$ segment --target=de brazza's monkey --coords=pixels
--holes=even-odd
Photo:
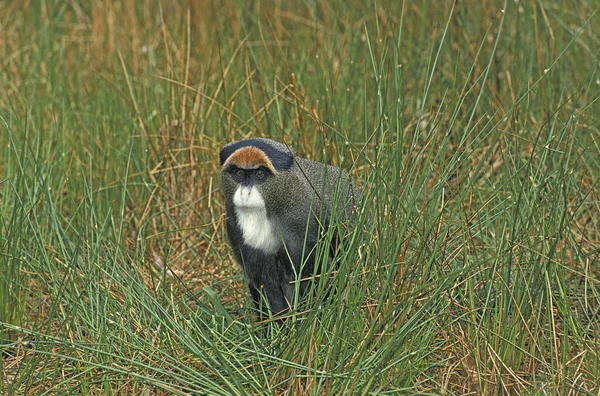
[[[286,311],[294,304],[296,281],[309,279],[313,275],[317,243],[323,231],[335,222],[352,222],[359,192],[347,173],[340,168],[298,157],[287,145],[269,139],[252,138],[227,144],[220,152],[222,190],[226,200],[227,231],[235,259],[243,269],[260,318],[268,317],[268,308],[274,315]],[[306,291],[308,282],[300,283],[300,300]],[[329,260],[333,260],[333,252],[329,252]]]

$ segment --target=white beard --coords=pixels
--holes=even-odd
[[[234,195],[233,200],[238,224],[242,231],[244,243],[254,248],[261,250],[267,254],[271,254],[276,252],[281,242],[274,233],[272,224],[268,219],[264,199],[256,187],[239,186]]]

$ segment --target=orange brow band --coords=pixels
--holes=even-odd
[[[271,162],[265,153],[261,150],[255,147],[250,146],[246,146],[239,149],[234,152],[224,163],[224,167],[231,163],[232,164],[251,167],[262,166],[266,166],[272,173],[277,173]]]

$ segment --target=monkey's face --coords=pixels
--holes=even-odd
[[[268,181],[269,178],[273,176],[272,172],[266,167],[262,165],[255,167],[245,167],[241,164],[231,164],[224,170],[237,185],[233,198],[233,203],[236,208],[245,209],[253,209],[265,208],[265,202],[259,186]]]
[[[285,200],[277,186],[284,181],[293,162],[293,156],[289,151],[284,153],[285,146],[281,147],[275,146],[276,142],[260,139],[250,139],[226,145],[221,151],[221,183],[227,202],[228,217],[235,218],[242,232],[243,239],[246,244],[268,253],[273,253],[278,249],[281,243],[281,238],[277,236],[272,219],[268,218],[272,215],[277,201]]]
[[[292,166],[294,162],[293,152],[281,143],[266,139],[248,139],[226,145],[221,151],[221,182],[225,196],[237,209],[250,209],[269,208],[269,200],[281,198],[283,197],[270,197],[272,190],[271,185],[277,183]]]
[[[228,157],[223,166],[222,173],[222,182],[224,191],[227,197],[231,199],[236,209],[244,210],[259,209],[265,209],[266,207],[261,185],[269,182],[269,179],[273,177],[275,171],[271,163],[263,152],[255,147],[248,146],[240,148]]]
[[[277,184],[277,180],[285,178],[284,173],[290,169],[293,163],[293,153],[283,145],[264,139],[248,139],[225,146],[221,151],[221,163],[222,167],[221,178],[223,190],[227,199],[233,204],[236,210],[269,209],[269,201],[283,197],[271,197],[273,190],[270,184]]]

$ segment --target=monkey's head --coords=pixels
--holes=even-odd
[[[229,204],[233,204],[236,211],[244,210],[263,210],[270,211],[275,210],[274,202],[281,203],[284,191],[285,181],[290,175],[290,170],[294,164],[294,154],[292,149],[281,143],[269,139],[253,138],[227,144],[220,152],[221,174],[221,182],[224,194]]]

